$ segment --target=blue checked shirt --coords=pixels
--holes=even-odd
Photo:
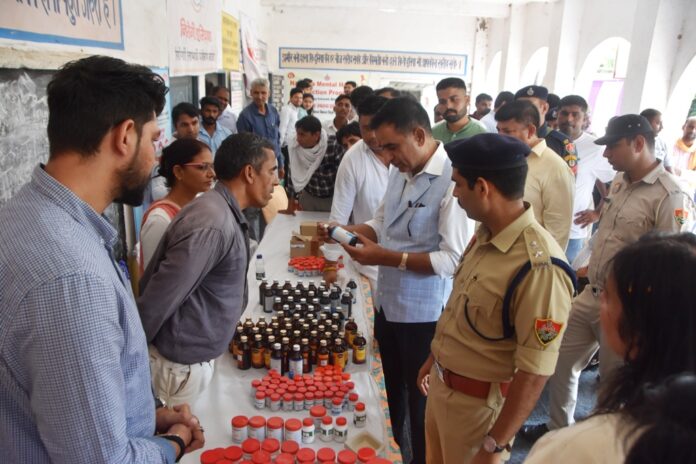
[[[174,448],[166,439],[155,437],[155,406],[152,394],[146,340],[128,282],[112,259],[111,248],[118,235],[106,219],[37,166],[30,181],[0,211],[0,378],[0,463],[174,463]]]

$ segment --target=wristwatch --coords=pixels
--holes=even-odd
[[[406,267],[408,257],[408,253],[404,253],[406,252],[402,253],[402,258],[400,264],[398,265],[398,269],[402,271],[408,270],[407,269],[407,265]]]
[[[507,445],[500,446],[492,436],[486,435],[483,440],[482,447],[486,452],[491,453],[501,453],[502,451],[506,451],[510,452],[511,448],[510,444],[505,444]]]

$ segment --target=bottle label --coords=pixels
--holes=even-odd
[[[350,232],[340,227],[335,227],[331,233],[331,238],[340,243],[351,244],[357,241],[357,236]]]
[[[356,363],[360,363],[365,362],[366,358],[366,351],[365,346],[361,346],[363,347],[355,347],[354,350],[354,358]]]
[[[319,366],[324,367],[328,366],[328,357],[329,356],[325,357],[320,356],[318,360],[319,362]]]
[[[300,377],[302,376],[302,372],[303,364],[302,359],[298,360],[290,360],[290,364],[289,368],[290,372],[290,378]]]
[[[270,367],[270,368],[276,370],[279,374],[282,370],[282,359],[280,358],[271,358]]]
[[[252,363],[257,366],[259,365],[263,365],[264,363],[263,354],[263,350],[258,349],[254,349],[253,351],[252,349],[252,355],[251,360],[252,358]]]

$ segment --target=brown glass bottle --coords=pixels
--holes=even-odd
[[[291,344],[300,344],[301,342],[301,331],[299,330],[293,330],[292,335]]]
[[[342,370],[345,369],[347,362],[347,351],[345,346],[340,338],[336,338],[334,341],[334,345],[332,349],[332,357],[334,368],[338,367]]]
[[[309,340],[306,338],[302,338],[301,343],[301,352],[303,360],[303,373],[310,373],[312,369],[312,366],[310,354]]]
[[[288,337],[281,338],[282,367],[281,375],[285,375],[289,369],[289,359],[291,351],[290,341]]]
[[[262,339],[262,335],[258,334],[254,337],[254,342],[251,349],[251,359],[252,367],[259,369],[265,367],[264,354],[264,345]]]
[[[271,369],[271,361],[272,349],[275,344],[275,336],[270,335],[265,343],[264,356],[264,362],[266,369]]]
[[[287,290],[289,295],[289,292],[293,290],[293,288],[292,284],[290,280],[285,280],[284,284],[282,288],[283,290]]]
[[[350,293],[346,291],[343,294],[340,301],[340,310],[344,318],[348,318],[352,317],[352,297]]]
[[[235,360],[237,359],[239,343],[243,332],[243,327],[241,324],[237,326],[233,338],[229,346],[230,353],[232,353]]]
[[[349,318],[345,325],[345,329],[346,343],[349,348],[353,348],[354,342],[355,337],[358,329],[358,327],[353,318]]]
[[[317,358],[316,358],[318,346],[319,346],[318,334],[316,330],[311,330],[309,340],[310,356],[310,360],[312,365],[317,365]]]
[[[248,337],[252,335],[252,330],[255,326],[251,318],[246,318],[244,324],[243,322],[244,334]]]
[[[268,288],[268,282],[265,278],[259,286],[259,303],[262,307],[264,303],[265,290]]]
[[[317,351],[317,367],[324,367],[329,365],[330,357],[330,352],[327,345],[327,340],[322,339],[319,344]]]
[[[248,341],[248,337],[244,334],[240,339],[239,351],[239,355],[237,359],[237,367],[241,370],[247,370],[251,368],[251,347]]]
[[[283,355],[280,343],[274,343],[273,348],[271,355],[270,367],[280,373],[283,371],[282,361],[283,359]]]
[[[267,287],[265,291],[264,296],[263,311],[267,313],[272,313],[274,309],[273,307],[274,299],[274,292],[272,288],[271,287]]]
[[[363,337],[361,332],[357,332],[355,337],[353,341],[353,347],[352,360],[354,364],[365,364],[367,359],[367,340]]]

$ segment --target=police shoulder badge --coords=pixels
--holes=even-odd
[[[543,346],[546,346],[558,337],[563,326],[563,324],[550,319],[535,319],[535,326],[534,326],[536,337]]]
[[[684,225],[685,224],[687,219],[688,219],[689,214],[688,210],[682,209],[675,209],[674,214],[674,218],[676,222],[680,225]]]

